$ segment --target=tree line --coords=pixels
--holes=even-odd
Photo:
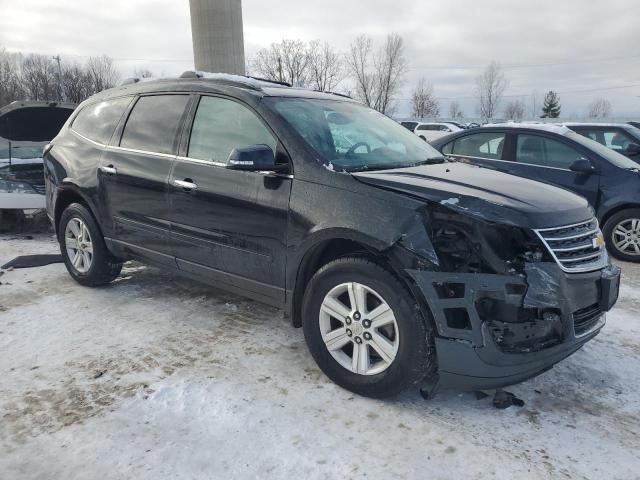
[[[83,63],[69,61],[58,56],[54,57],[38,54],[25,54],[8,52],[4,49],[0,49],[0,107],[17,100],[29,100],[79,103],[95,93],[116,86],[121,78],[118,70],[112,59],[107,56],[100,56],[92,57]]]
[[[405,85],[409,65],[402,36],[392,32],[377,47],[372,38],[365,35],[357,36],[346,52],[341,52],[328,42],[292,40],[286,39],[262,49],[246,64],[249,75],[325,92],[340,92],[358,99],[366,105],[390,116],[397,112],[398,97]],[[83,63],[46,55],[13,53],[0,48],[0,107],[15,100],[38,100],[80,102],[93,94],[116,85],[122,78],[113,60],[107,56],[92,57]],[[536,98],[533,94],[531,110],[522,98],[507,100],[506,92],[509,86],[509,81],[502,66],[494,60],[475,79],[476,115],[484,121],[500,118],[519,121],[525,118],[559,118],[562,111],[559,94],[551,91],[546,94],[542,107],[539,111]],[[411,115],[417,119],[437,118],[447,114],[450,119],[461,119],[467,116],[457,100],[450,101],[448,113],[443,112],[433,84],[422,76],[413,89],[410,97]],[[608,118],[611,113],[611,102],[601,97],[588,106],[586,116],[590,118]],[[136,69],[133,76],[149,78],[153,74],[145,69]]]

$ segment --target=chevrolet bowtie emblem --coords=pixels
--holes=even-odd
[[[597,249],[603,249],[605,246],[605,240],[603,235],[602,232],[599,232],[596,238],[593,239],[593,247]]]

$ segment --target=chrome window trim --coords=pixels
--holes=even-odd
[[[489,161],[494,161],[499,162],[508,163],[512,165],[522,165],[534,167],[551,169],[566,172],[573,172],[569,169],[548,166],[532,164],[510,160],[506,160],[480,157],[467,155],[465,156],[457,154],[450,154],[447,156],[454,157],[463,159],[466,158],[475,159]]]
[[[96,146],[108,150],[106,151],[127,152],[145,155],[150,155],[177,160],[220,168],[226,168],[226,164],[224,163],[198,159],[187,157],[155,152],[132,149],[116,146],[108,146],[92,140],[77,132],[71,128],[70,130],[79,137]],[[287,179],[295,179],[294,175],[290,174],[280,174],[276,172],[266,171],[256,172],[257,174],[265,176],[270,176]]]

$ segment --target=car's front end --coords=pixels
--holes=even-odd
[[[38,210],[45,208],[45,192],[42,155],[44,143],[30,142],[12,142],[1,140],[5,148],[0,147],[0,210]]]
[[[598,334],[605,324],[606,314],[617,301],[621,270],[610,263],[600,228],[592,210],[583,199],[553,187],[462,164],[447,164],[393,172],[356,174],[361,181],[428,200],[418,223],[414,224],[398,245],[400,257],[413,259],[403,265],[436,326],[437,372],[428,380],[429,384],[459,389],[489,389],[514,384],[542,373],[573,353]],[[444,183],[445,179],[457,180],[455,184]],[[512,182],[498,188],[500,182]]]

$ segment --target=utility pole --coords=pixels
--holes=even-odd
[[[58,80],[59,100],[64,101],[63,95],[62,76],[61,63],[61,59],[60,55],[58,55],[53,57],[53,59],[57,62],[58,68]]]

